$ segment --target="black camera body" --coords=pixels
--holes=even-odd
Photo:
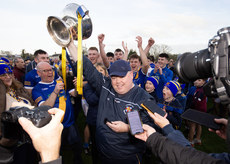
[[[1,123],[2,137],[10,139],[13,139],[18,140],[24,143],[25,142],[31,142],[31,140],[29,136],[22,128],[18,121],[18,120],[20,117],[24,117],[28,119],[37,127],[42,127],[49,123],[52,117],[51,116],[48,112],[48,110],[52,107],[48,106],[43,106],[37,107],[33,109],[28,109],[30,108],[17,106],[15,107],[11,107],[8,111],[4,111],[1,115]]]
[[[230,68],[229,64],[230,58],[230,27],[226,27],[218,30],[217,35],[210,39],[209,42],[208,48],[194,53],[185,53],[178,57],[178,59],[175,64],[175,69],[178,76],[181,82],[186,82],[188,83],[197,79],[209,78],[209,77],[213,78],[203,87],[207,96],[220,97],[221,103],[226,104],[230,104]]]

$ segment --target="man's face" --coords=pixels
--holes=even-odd
[[[158,63],[161,68],[164,68],[168,63],[168,62],[167,58],[163,57],[159,57],[158,59]]]
[[[25,63],[23,59],[18,59],[18,62],[16,64],[17,68],[22,69],[26,68],[25,67]]]
[[[130,65],[131,69],[133,72],[137,72],[141,64],[139,60],[140,59],[135,58],[131,58],[130,61]]]
[[[53,81],[54,77],[54,75],[52,67],[48,64],[46,64],[42,65],[42,68],[41,68],[37,71],[39,76],[41,77],[41,81],[44,82],[49,83]]]
[[[99,53],[95,50],[89,50],[88,52],[88,56],[89,60],[93,63],[91,64],[96,64],[99,57]]]
[[[119,94],[125,94],[134,86],[133,81],[133,73],[134,72],[130,71],[125,75],[127,76],[122,77],[116,76],[112,76],[111,79],[112,85],[115,91]]]
[[[48,54],[37,54],[39,55],[35,58],[35,62],[38,64],[40,62],[45,62],[49,63],[49,59]]]
[[[107,57],[107,58],[110,64],[112,62],[113,64],[114,60],[115,62],[114,57]]]
[[[123,52],[121,51],[119,52],[114,52],[114,60],[116,61],[117,60],[121,60],[123,57]]]

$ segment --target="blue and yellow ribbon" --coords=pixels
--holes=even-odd
[[[78,12],[78,51],[77,66],[77,93],[80,95],[84,94],[83,93],[83,68],[82,57],[83,59],[82,54],[82,17]]]

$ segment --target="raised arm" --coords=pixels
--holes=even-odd
[[[136,39],[137,43],[137,47],[138,47],[142,63],[142,70],[144,74],[148,74],[147,73],[149,66],[148,60],[147,57],[147,53],[143,50],[142,45],[142,38],[139,36],[137,36]],[[154,41],[153,38],[152,40]]]
[[[127,61],[128,57],[128,49],[127,44],[126,42],[126,46],[123,40],[122,42],[122,46],[124,50],[124,53],[123,60]]]
[[[67,47],[69,51],[70,54],[75,62],[77,62],[78,50],[77,46],[74,44],[73,39]]]
[[[99,34],[101,35],[98,35],[99,48],[101,59],[102,57],[103,64],[107,67],[105,68],[109,68],[110,63],[109,62],[106,56],[105,50],[104,49],[105,45],[103,43],[105,35],[103,34]]]
[[[153,39],[154,38],[150,38],[148,41],[148,44],[144,50],[145,54],[147,55],[149,53],[150,49],[155,42]]]

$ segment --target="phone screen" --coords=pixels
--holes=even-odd
[[[132,136],[133,135],[140,133],[144,132],[143,131],[142,124],[140,117],[140,116],[137,110],[133,110],[135,111],[128,112],[127,115],[129,124],[130,126]]]

